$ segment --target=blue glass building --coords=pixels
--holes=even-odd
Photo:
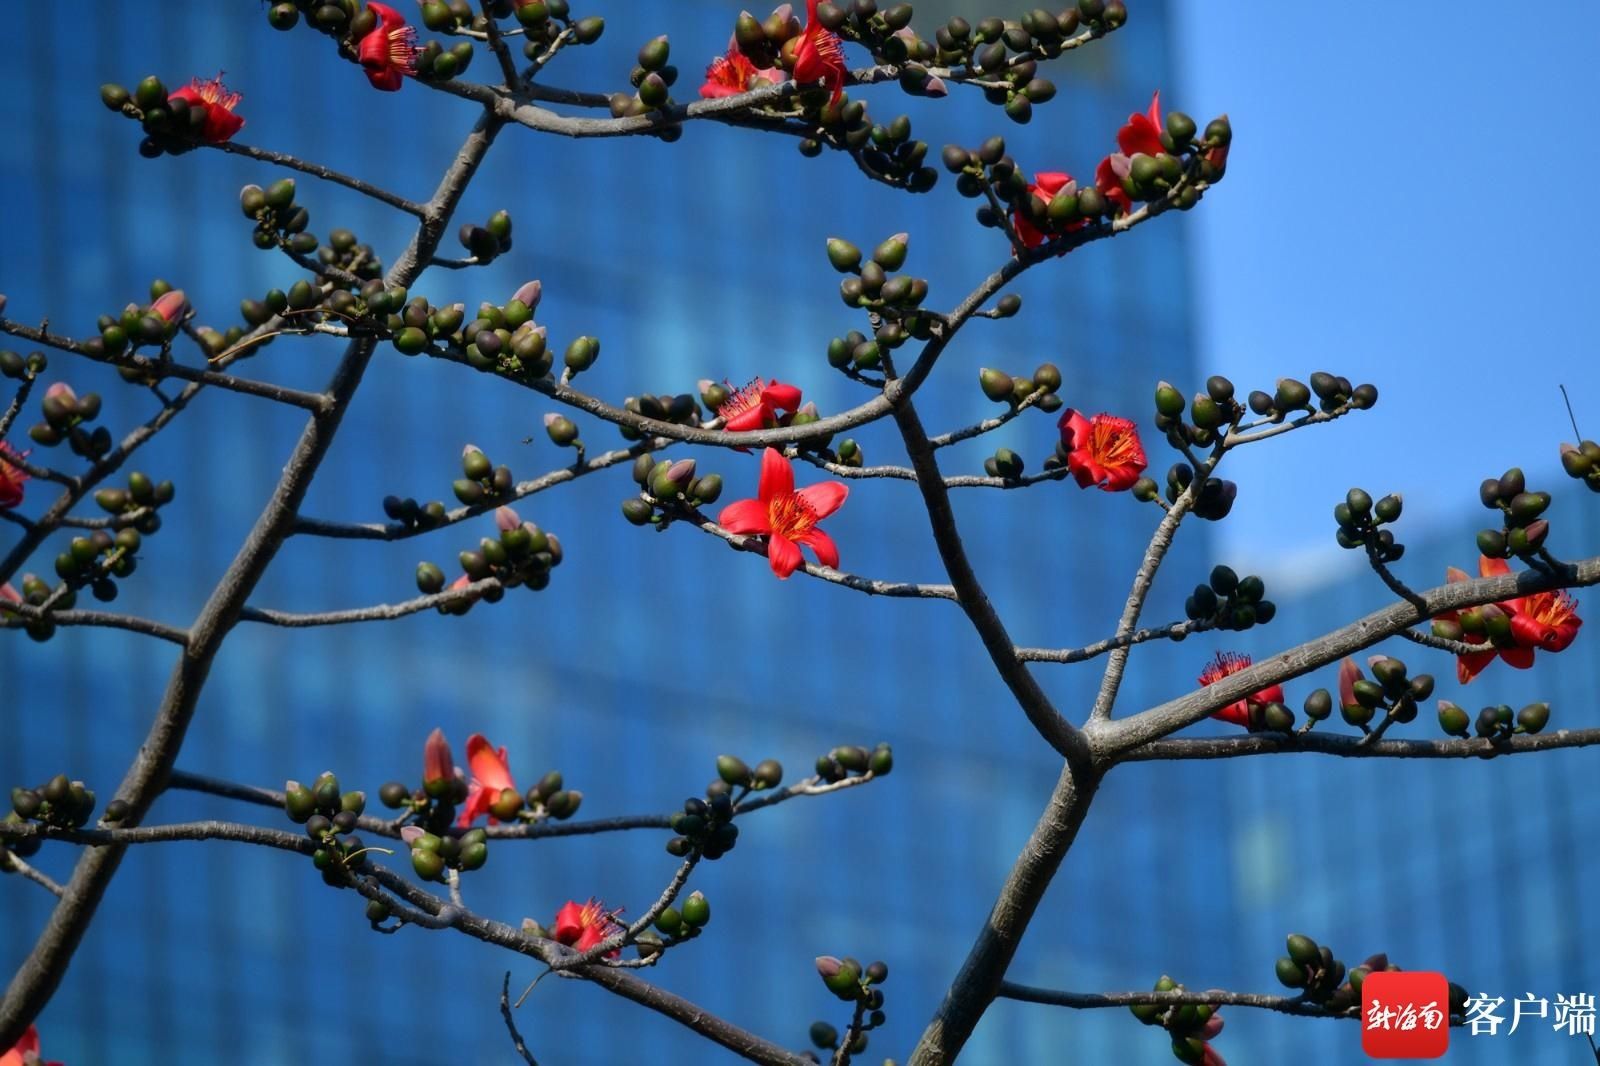
[[[888,1023],[871,1050],[898,1056],[913,1042],[956,969],[1058,774],[1056,760],[1015,709],[953,605],[875,600],[801,579],[778,585],[761,561],[684,528],[652,536],[616,518],[630,484],[621,470],[534,497],[518,507],[568,546],[552,586],[452,620],[429,615],[368,627],[297,631],[241,627],[219,659],[179,765],[267,785],[333,768],[352,786],[416,776],[427,730],[489,734],[524,785],[554,766],[586,794],[585,816],[669,810],[705,784],[718,752],[783,759],[792,780],[835,743],[893,743],[896,773],[865,790],[787,804],[750,820],[735,852],[695,875],[716,913],[708,934],[648,976],[768,1038],[800,1048],[812,1018],[842,1019],[810,967],[823,952],[889,961]],[[1584,868],[1576,857],[1542,912],[1533,876],[1576,835],[1579,753],[1491,767],[1335,764],[1296,759],[1129,767],[1109,779],[1013,970],[1016,979],[1088,990],[1143,987],[1162,971],[1198,987],[1268,988],[1281,934],[1299,927],[1353,957],[1386,947],[1401,961],[1435,962],[1554,996],[1542,980],[1596,983],[1570,925]],[[917,198],[865,183],[847,158],[798,159],[790,141],[696,123],[681,141],[569,141],[506,130],[457,218],[516,215],[516,250],[482,271],[431,274],[414,288],[438,302],[502,300],[528,277],[542,278],[551,336],[600,335],[606,355],[584,382],[600,395],[689,390],[697,378],[778,376],[833,412],[865,395],[824,365],[826,339],[861,324],[837,302],[822,242],[834,233],[867,245],[905,229],[936,306],[951,306],[1007,255],[948,185]],[[310,33],[272,34],[255,7],[184,1],[96,13],[25,4],[14,13],[18,40],[71,42],[73,62],[40,48],[0,73],[11,116],[0,154],[6,209],[0,277],[10,316],[80,335],[163,276],[184,288],[205,321],[228,322],[235,302],[300,276],[278,256],[253,251],[233,197],[241,184],[281,176],[272,168],[208,151],[148,162],[135,155],[137,131],[100,107],[94,87],[158,72],[171,84],[220,69],[245,96],[243,142],[298,154],[423,198],[475,117],[466,103],[414,87],[383,96]],[[367,934],[356,898],[329,890],[298,859],[241,846],[173,844],[132,849],[43,1026],[50,1055],[77,1062],[506,1061],[511,1054],[495,1007],[502,971],[530,980],[531,964],[447,933]],[[1144,416],[1155,379],[1195,384],[1184,219],[1173,217],[1025,276],[1023,315],[967,329],[918,405],[935,431],[993,413],[975,386],[978,367],[1060,364],[1070,405]],[[447,498],[462,444],[472,441],[525,477],[570,461],[539,432],[547,401],[499,382],[385,350],[376,361],[304,510],[319,517],[375,521],[383,494]],[[1058,485],[1021,493],[963,492],[957,516],[989,590],[1019,643],[1073,646],[1110,631],[1155,515],[1130,499]],[[185,625],[234,552],[287,457],[300,417],[246,397],[208,393],[134,465],[178,482],[179,497],[118,608]],[[1,640],[0,782],[31,781],[62,769],[108,791],[144,735],[172,660],[168,648],[116,632],[65,631],[47,645]],[[1124,31],[1057,64],[1063,94],[1020,128],[965,91],[933,106],[881,88],[868,97],[880,119],[904,107],[933,146],[1002,132],[1025,167],[1089,175],[1120,122],[1159,86],[1168,102],[1205,117],[1228,103],[1182,97],[1165,3],[1139,3]],[[592,894],[638,913],[675,867],[654,832],[500,847],[465,887],[473,908],[513,921]],[[417,559],[447,560],[482,533],[468,525],[397,545],[291,540],[255,598],[259,605],[309,611],[407,599]],[[541,1062],[570,1063],[725,1061],[675,1025],[584,985],[544,981],[519,1017]],[[970,1044],[972,1062],[1162,1062],[1164,1043],[1119,1011],[1081,1014],[1000,1002]],[[639,42],[666,29],[686,78],[724,42],[738,5],[699,0],[664,11],[614,4],[600,45],[562,57],[549,80],[600,91],[620,86]],[[941,580],[913,485],[860,482],[831,526],[847,569],[877,578]],[[1237,1063],[1355,1061],[1355,1032],[1234,1011],[1221,1048]],[[316,233],[347,225],[393,260],[408,235],[407,220],[343,190],[300,180]],[[1128,711],[1185,690],[1214,646],[1145,647],[1122,692]],[[1382,596],[1351,582],[1291,601],[1262,640],[1278,647]],[[248,372],[313,389],[326,382],[336,345],[281,339]],[[1014,447],[1036,470],[1055,434],[1039,414],[941,457],[949,470],[975,471],[993,446]],[[0,969],[9,972],[49,912],[44,893],[5,879]],[[1199,525],[1185,530],[1147,616],[1177,618],[1187,580],[1215,561]],[[63,355],[51,375],[105,393],[109,425],[148,416],[150,401]],[[1099,675],[1091,664],[1041,674],[1066,713],[1082,718]],[[1486,789],[1500,810],[1534,789],[1542,802],[1523,820],[1464,827],[1455,814]],[[1360,796],[1392,785],[1439,847],[1373,827],[1389,806]],[[173,793],[153,818],[266,818],[270,813]],[[1505,917],[1470,939],[1454,935],[1484,883],[1499,879]],[[727,479],[729,499],[754,493],[754,458],[701,456]],[[898,461],[892,426],[858,435],[869,462]],[[1526,1061],[1570,1062],[1565,1043],[1528,1040]],[[73,853],[52,846],[38,863],[64,877]],[[610,447],[610,427],[582,422],[590,447]],[[1326,884],[1301,871],[1350,871]]]

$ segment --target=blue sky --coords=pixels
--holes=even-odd
[[[1324,4],[1177,5],[1182,81],[1194,114],[1229,111],[1236,135],[1227,180],[1193,215],[1200,364],[1232,376],[1242,390],[1323,368],[1379,384],[1383,398],[1372,414],[1247,450],[1231,460],[1241,497],[1222,534],[1232,551],[1269,547],[1295,556],[1332,547],[1330,508],[1351,484],[1405,494],[1407,531],[1460,526],[1466,556],[1477,524],[1476,483],[1516,463],[1542,484],[1560,478],[1556,445],[1573,436],[1557,385],[1566,384],[1584,432],[1600,437],[1600,360],[1596,360],[1594,263],[1600,223],[1587,195],[1600,162],[1600,139],[1589,119],[1600,90],[1593,50],[1600,37],[1600,5],[1571,1],[1526,8],[1513,23],[1490,7],[1398,3],[1347,22]]]

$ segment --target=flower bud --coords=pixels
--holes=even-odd
[[[861,974],[859,964],[850,959],[841,960],[832,956],[821,956],[815,960],[818,973],[822,978],[825,985],[838,997],[845,1000],[853,1000],[859,994]]]
[[[1307,717],[1315,721],[1321,721],[1327,719],[1332,713],[1332,696],[1326,688],[1318,688],[1308,695],[1302,707]]]
[[[885,240],[876,247],[872,254],[873,261],[887,271],[898,271],[904,264],[907,255],[909,238],[909,233],[898,233]]]
[[[1548,722],[1550,713],[1549,703],[1537,702],[1523,707],[1517,714],[1517,724],[1524,731],[1531,734],[1538,734]]]
[[[689,927],[698,928],[709,923],[710,911],[709,903],[700,891],[694,891],[684,901],[681,910],[683,920]]]
[[[1014,394],[1014,381],[1010,376],[1002,371],[990,368],[982,368],[980,372],[980,387],[987,398],[995,402],[1002,402],[1010,399]]]
[[[1155,404],[1158,413],[1166,417],[1175,419],[1182,416],[1186,405],[1181,393],[1174,387],[1163,380],[1158,385],[1155,392]]]
[[[828,238],[826,246],[827,254],[831,264],[841,273],[853,273],[859,270],[861,262],[861,251],[853,244],[840,238]]]
[[[734,786],[744,786],[750,783],[751,773],[748,767],[743,761],[732,755],[719,755],[716,760],[716,768],[719,777],[728,784]]]
[[[576,373],[589,369],[598,358],[600,347],[599,339],[588,336],[580,336],[570,343],[564,355],[564,365]]]
[[[1308,408],[1311,394],[1309,388],[1303,383],[1291,378],[1278,379],[1274,400],[1274,407],[1281,412]]]
[[[316,810],[316,800],[312,792],[296,781],[289,781],[285,787],[285,809],[291,820],[299,824],[305,824]]]
[[[558,413],[551,412],[544,415],[544,426],[551,441],[559,446],[566,446],[572,444],[578,438],[578,427],[570,420]]]

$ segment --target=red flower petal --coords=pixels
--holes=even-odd
[[[767,507],[759,499],[745,499],[729,504],[718,514],[717,523],[730,532],[738,534],[762,534],[770,532],[769,515]]]
[[[769,402],[773,407],[783,411],[792,411],[800,405],[802,398],[802,391],[796,386],[774,381],[769,383],[761,390],[763,399]]]
[[[839,564],[839,556],[836,544],[828,534],[818,528],[813,528],[798,538],[800,543],[809,547],[813,550],[821,564],[830,568],[837,569]]]
[[[1458,683],[1465,684],[1470,682],[1491,662],[1496,658],[1496,652],[1492,649],[1479,652],[1475,652],[1458,656],[1457,673]]]
[[[796,494],[814,513],[816,519],[821,520],[836,512],[842,505],[848,494],[848,487],[841,482],[829,481],[812,485],[800,490]]]
[[[482,734],[474,734],[467,740],[466,749],[469,768],[475,780],[486,789],[496,794],[502,790],[516,788],[508,769],[505,748],[494,749]]]
[[[1514,647],[1499,650],[1499,656],[1507,663],[1517,669],[1530,669],[1534,662],[1534,650],[1530,647]]]
[[[768,502],[778,497],[794,494],[794,477],[791,462],[775,449],[769,447],[764,449],[758,487],[758,495],[761,501]]]
[[[795,543],[782,535],[774,533],[769,536],[767,553],[772,570],[781,579],[788,579],[803,563],[803,558],[799,548]]]

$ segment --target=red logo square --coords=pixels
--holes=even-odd
[[[1447,979],[1441,973],[1412,971],[1380,971],[1369,974],[1362,983],[1362,1048],[1369,1057],[1391,1059],[1434,1059],[1445,1055],[1449,1041],[1449,989]]]

